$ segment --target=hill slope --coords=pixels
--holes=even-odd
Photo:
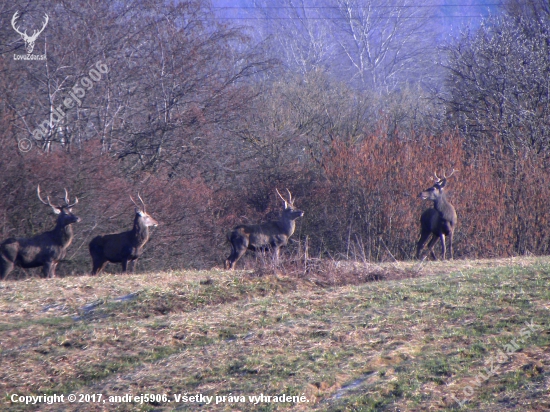
[[[6,281],[0,284],[0,390],[4,396],[2,410],[266,410],[383,410],[392,411],[455,410],[498,411],[541,411],[550,409],[550,336],[548,327],[550,258],[518,258],[498,260],[419,263],[402,262],[380,266],[332,262],[322,263],[301,273],[236,272],[212,271],[70,277],[47,280]],[[19,396],[63,394],[63,405],[40,402],[26,407]],[[167,401],[144,402],[108,396],[166,394]],[[77,393],[77,402],[71,404],[66,396]]]

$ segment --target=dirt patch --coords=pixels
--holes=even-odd
[[[322,288],[329,287],[349,285],[356,285],[371,282],[380,281],[397,280],[425,276],[425,273],[410,265],[380,265],[368,263],[314,259],[310,259],[304,265],[304,262],[287,262],[281,265],[275,266],[261,265],[248,274],[251,278],[270,276],[284,276],[300,281],[304,281]]]

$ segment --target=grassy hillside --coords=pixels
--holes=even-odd
[[[261,410],[394,411],[459,410],[492,411],[541,411],[550,409],[550,335],[548,322],[550,305],[550,258],[518,258],[497,260],[369,265],[319,261],[303,271],[190,271],[164,273],[70,277],[48,280],[36,279],[0,282],[0,385],[2,410],[158,410]],[[15,395],[64,395],[64,404],[26,406],[9,401]],[[117,403],[109,395],[166,394],[171,402]],[[91,394],[90,403],[68,403],[67,395]]]

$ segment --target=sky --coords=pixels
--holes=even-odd
[[[431,2],[434,4],[435,8],[432,18],[445,26],[449,32],[456,31],[465,26],[476,27],[482,19],[496,13],[499,4],[499,0],[435,0]],[[212,0],[212,3],[219,17],[233,21],[237,21],[242,24],[254,24],[254,21],[258,19],[258,15],[254,13],[254,2],[262,3],[262,0],[258,1],[252,0]],[[310,3],[314,5],[320,3],[313,0]],[[277,14],[277,9],[272,11]],[[264,2],[269,4],[269,0]]]

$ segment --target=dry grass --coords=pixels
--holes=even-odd
[[[111,395],[150,393],[169,393],[172,404],[64,404],[62,410],[142,410],[194,410],[198,406],[173,402],[173,394],[236,395],[282,394],[307,396],[308,404],[276,404],[226,403],[205,406],[206,410],[453,410],[459,408],[452,395],[462,400],[464,391],[498,347],[518,335],[525,321],[532,319],[542,327],[500,368],[498,374],[477,387],[465,410],[547,410],[550,406],[549,396],[550,340],[548,326],[550,258],[517,258],[509,259],[443,262],[399,262],[377,265],[363,263],[324,261],[293,262],[283,269],[261,267],[251,271],[193,271],[132,275],[81,276],[46,280],[34,278],[0,283],[0,344],[1,349],[0,390],[5,394],[3,410],[25,410],[22,406],[8,402],[12,393],[27,395],[81,393]],[[40,405],[36,410],[60,410],[60,405]]]

